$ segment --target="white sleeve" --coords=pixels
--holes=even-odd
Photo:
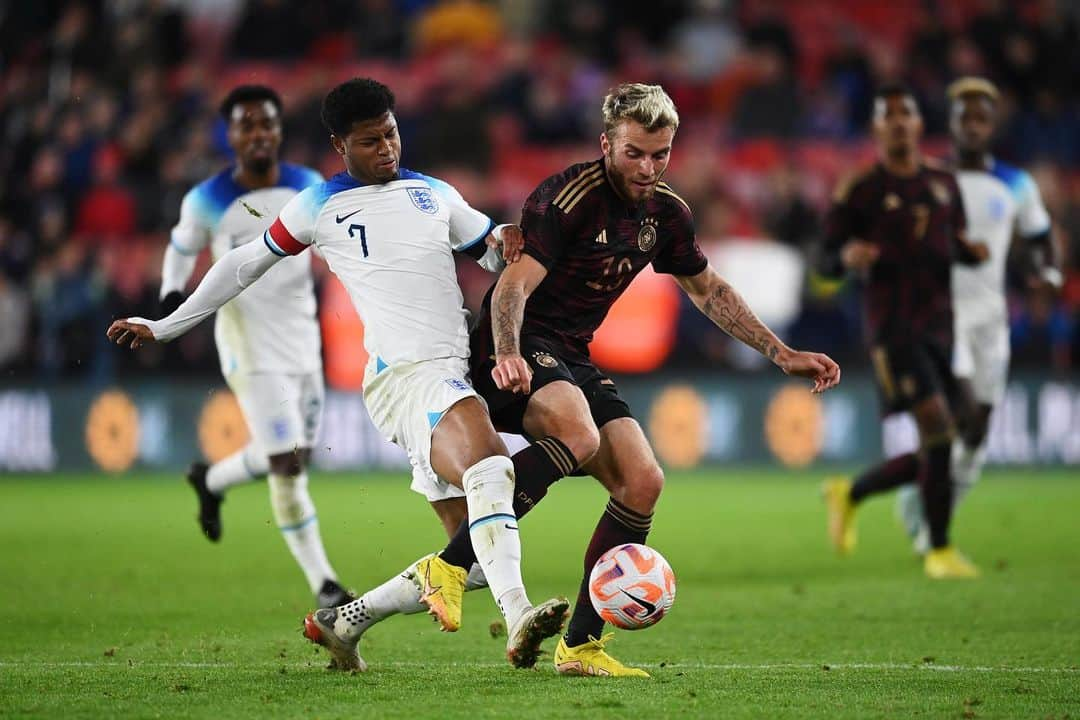
[[[495,226],[494,222],[483,213],[471,207],[454,187],[442,181],[432,178],[432,187],[439,195],[441,199],[449,205],[450,215],[450,238],[452,250],[463,251],[483,241]]]
[[[159,299],[164,299],[170,292],[182,292],[185,288],[197,262],[197,255],[184,255],[170,242],[165,251],[162,270],[162,278]]]
[[[1022,237],[1027,238],[1042,234],[1050,230],[1051,224],[1049,215],[1043,203],[1039,189],[1033,178],[1027,172],[1023,173],[1018,195],[1018,208],[1016,224],[1017,233]]]
[[[179,221],[171,230],[169,243],[164,256],[162,271],[162,282],[159,297],[163,298],[170,292],[183,290],[194,269],[198,254],[209,244],[211,233],[205,210],[202,205],[200,188],[195,188],[186,193],[181,204]]]
[[[141,318],[128,318],[129,321],[147,325],[157,341],[169,341],[183,334],[214,312],[254,282],[283,257],[273,252],[267,243],[255,241],[240,246],[227,253],[214,263],[195,291],[170,315],[160,320],[151,321]]]
[[[209,244],[211,232],[207,211],[201,189],[197,187],[186,193],[182,201],[179,220],[170,232],[170,243],[180,254],[196,256]]]

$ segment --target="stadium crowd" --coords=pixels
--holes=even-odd
[[[10,4],[0,18],[0,363],[5,378],[85,377],[106,381],[120,371],[208,372],[217,368],[209,324],[167,348],[126,355],[108,345],[103,331],[114,316],[156,316],[161,257],[185,191],[228,162],[217,102],[235,84],[257,82],[275,86],[286,100],[284,158],[334,174],[339,163],[318,120],[318,101],[333,83],[356,74],[377,76],[396,91],[407,166],[452,179],[471,203],[500,220],[516,220],[522,199],[539,179],[570,162],[597,156],[598,104],[608,86],[627,79],[663,83],[683,116],[669,179],[695,210],[701,244],[709,255],[730,246],[786,246],[805,260],[813,255],[832,187],[843,174],[873,159],[866,132],[873,88],[884,80],[906,79],[922,100],[931,155],[946,156],[944,87],[957,75],[986,74],[1002,87],[1005,117],[999,155],[1032,170],[1052,215],[1064,258],[1067,282],[1061,295],[1023,293],[1020,278],[1010,305],[1015,363],[1068,372],[1080,350],[1080,77],[1080,9],[1069,1],[895,0],[889,3],[781,0],[315,0],[301,4],[279,0],[40,0]],[[785,335],[843,360],[861,363],[860,322],[852,290],[826,294],[807,278]],[[728,341],[687,305],[680,315],[674,360],[689,364],[738,365]],[[491,278],[469,266],[461,268],[467,301],[477,305]]]

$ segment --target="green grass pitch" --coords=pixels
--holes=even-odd
[[[371,671],[355,676],[326,672],[323,652],[302,639],[299,622],[312,601],[272,522],[264,486],[238,488],[224,505],[225,535],[217,547],[196,534],[193,496],[177,478],[0,477],[0,615],[0,717],[329,718],[1051,718],[1080,717],[1080,483],[1074,473],[990,472],[963,507],[955,528],[958,543],[985,571],[977,582],[934,583],[924,578],[892,516],[892,499],[872,501],[859,512],[860,545],[854,557],[838,560],[826,545],[817,474],[726,470],[670,474],[651,538],[677,571],[678,595],[673,613],[654,629],[618,633],[612,653],[653,672],[650,681],[558,677],[546,656],[534,671],[515,671],[503,661],[503,639],[491,639],[488,627],[498,614],[486,590],[468,595],[464,626],[458,634],[441,634],[426,616],[392,618],[369,633],[360,647]],[[312,486],[330,556],[346,584],[363,590],[444,541],[434,515],[401,475],[314,475]],[[567,479],[521,524],[530,596],[575,595],[583,549],[605,499],[598,485],[589,479]]]

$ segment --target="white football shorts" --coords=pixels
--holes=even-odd
[[[411,489],[432,501],[464,497],[464,491],[438,477],[430,463],[432,432],[447,410],[465,398],[479,397],[468,379],[468,362],[460,358],[443,358],[415,363],[379,367],[379,361],[369,362],[364,385],[364,398],[372,421],[382,435],[405,450],[412,466]]]
[[[243,413],[253,440],[261,451],[268,457],[289,452],[299,448],[312,448],[316,442],[324,403],[324,386],[322,373],[297,374],[263,373],[234,373],[225,379],[235,395]]]
[[[1010,352],[1010,342],[1008,326],[1001,322],[990,322],[974,325],[966,324],[958,320],[954,339],[953,372],[959,378],[968,380],[971,384],[975,398],[980,404],[997,405],[1004,395],[1006,389]]]

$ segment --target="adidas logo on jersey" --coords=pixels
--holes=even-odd
[[[604,229],[595,238],[594,242],[598,244],[608,244],[606,233],[606,229]]]

